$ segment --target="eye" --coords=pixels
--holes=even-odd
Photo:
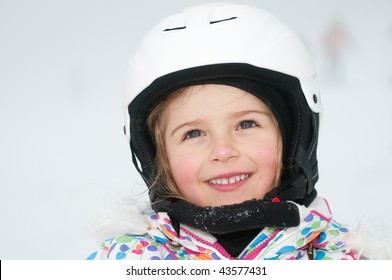
[[[184,139],[189,139],[199,137],[203,135],[203,133],[199,130],[189,130],[191,131],[186,132],[184,136]]]
[[[256,125],[258,124],[254,121],[250,120],[244,120],[246,121],[242,121],[239,123],[239,127],[237,128],[242,129],[248,129],[254,127],[258,126]]]

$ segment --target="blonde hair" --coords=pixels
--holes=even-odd
[[[189,87],[184,87],[173,92],[165,99],[158,104],[150,113],[147,119],[147,124],[151,134],[152,135],[156,150],[155,164],[156,168],[155,173],[156,175],[154,180],[150,187],[160,199],[173,198],[185,199],[181,194],[175,182],[170,169],[168,157],[166,151],[165,133],[168,125],[167,120],[167,109],[171,102],[179,97],[183,93],[188,91]],[[275,178],[271,188],[271,190],[279,186],[282,172],[282,165],[283,147],[282,138],[278,122],[273,114],[271,116],[274,124],[276,125],[278,132],[278,142],[277,165],[277,170]]]
[[[159,199],[174,198],[184,199],[176,185],[175,181],[172,175],[166,150],[165,132],[167,128],[167,109],[170,103],[188,89],[186,87],[177,90],[172,93],[165,99],[155,106],[148,116],[147,120],[147,124],[151,134],[152,135],[156,150],[155,165],[156,166],[155,173],[155,178],[150,187],[150,189],[154,189],[154,193],[158,196]],[[159,201],[154,201],[155,203]]]

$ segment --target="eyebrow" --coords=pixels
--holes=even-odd
[[[195,120],[183,123],[175,127],[171,133],[170,136],[172,136],[179,130],[184,127],[191,126],[196,126],[202,122],[202,120],[201,119],[197,119]]]
[[[267,116],[270,117],[273,115],[271,113],[265,110],[244,110],[246,111],[241,111],[233,113],[232,115],[235,117],[239,117],[249,114],[254,114],[252,113],[265,115]]]
[[[262,110],[244,110],[246,111],[233,112],[235,113],[231,114],[233,117],[237,118],[250,114],[259,114],[264,115],[268,117],[272,117],[272,113],[271,115],[269,112]],[[202,119],[197,119],[195,120],[183,123],[175,127],[171,133],[170,132],[170,136],[173,136],[176,132],[184,127],[194,127],[198,125],[202,122]]]

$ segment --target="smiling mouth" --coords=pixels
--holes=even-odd
[[[208,183],[214,185],[224,185],[233,184],[242,181],[247,180],[245,179],[249,178],[250,174],[241,174],[243,175],[230,176],[232,177],[224,178],[212,179],[208,180]]]

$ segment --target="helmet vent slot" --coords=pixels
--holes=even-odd
[[[221,19],[223,20],[210,21],[210,24],[214,24],[218,23],[232,20],[237,19],[237,17],[230,17],[232,18]]]
[[[163,32],[172,31],[186,29],[186,26],[179,26],[181,27],[170,28],[164,29]]]

